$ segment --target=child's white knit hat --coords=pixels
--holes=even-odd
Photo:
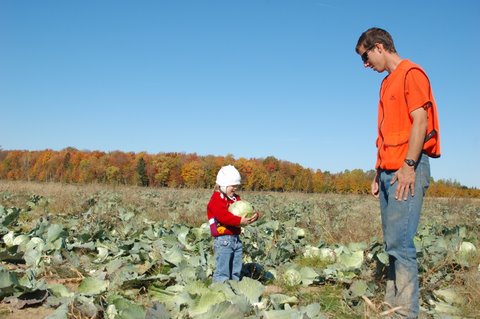
[[[216,182],[219,186],[227,187],[225,186],[240,185],[241,183],[241,178],[240,174],[236,168],[232,165],[222,166],[217,175]]]

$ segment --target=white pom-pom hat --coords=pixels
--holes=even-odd
[[[219,171],[217,175],[216,182],[219,186],[223,187],[236,185],[240,185],[241,183],[241,178],[240,174],[236,168],[232,165],[226,165],[228,166],[223,166]]]

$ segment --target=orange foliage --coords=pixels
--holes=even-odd
[[[165,187],[212,188],[215,184],[216,174],[221,167],[228,164],[234,164],[241,173],[243,189],[257,191],[290,191],[324,193],[369,194],[371,182],[375,173],[373,170],[367,172],[357,169],[334,174],[305,168],[298,164],[279,160],[272,156],[262,159],[235,158],[231,155],[223,156],[200,156],[196,154],[174,153],[166,153],[152,154],[115,151],[107,153],[98,151],[81,151],[70,147],[60,151],[46,150],[40,151],[0,150],[0,179],[74,183],[103,183],[133,185],[139,185],[138,161],[142,158],[142,184],[155,187]],[[465,187],[456,182],[440,180],[436,182],[432,180],[427,196],[448,197],[455,196],[480,198],[480,190]]]

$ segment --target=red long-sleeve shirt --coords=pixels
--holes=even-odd
[[[224,235],[237,235],[241,233],[241,229],[240,225],[241,217],[235,215],[229,212],[228,209],[229,206],[236,201],[240,200],[239,196],[234,194],[235,200],[230,199],[223,193],[218,191],[214,191],[209,202],[207,206],[207,216],[210,224],[210,228],[212,236],[216,237]]]

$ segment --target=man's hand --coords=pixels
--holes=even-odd
[[[374,197],[378,199],[379,197],[379,189],[378,172],[375,176],[375,177],[371,184],[371,193]]]
[[[413,121],[408,142],[408,150],[405,158],[419,160],[421,151],[424,143],[428,123],[426,106],[420,107],[411,112],[410,115]],[[398,200],[407,200],[410,191],[412,197],[414,196],[415,178],[416,175],[415,168],[404,163],[402,167],[396,172],[391,182],[392,185],[398,181],[395,197]]]
[[[398,181],[397,190],[396,188],[395,198],[398,200],[407,200],[410,191],[412,198],[414,195],[415,183],[415,179],[416,173],[414,168],[407,165],[403,165],[395,174],[391,181],[391,185]]]

